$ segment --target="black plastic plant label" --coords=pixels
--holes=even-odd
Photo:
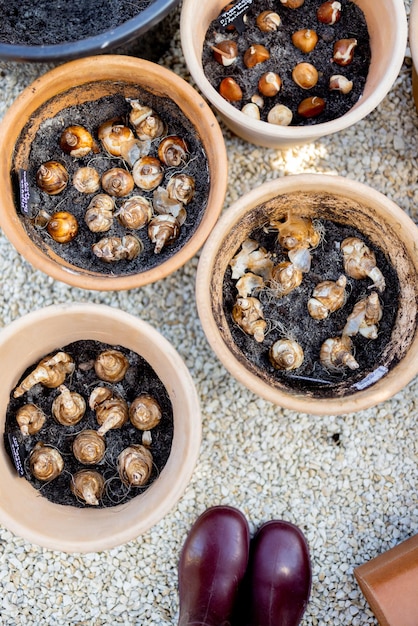
[[[27,171],[23,169],[19,169],[19,189],[20,209],[23,214],[29,216],[31,215],[31,192],[29,184]]]
[[[239,0],[234,4],[226,11],[221,14],[218,19],[219,24],[224,28],[226,28],[231,25],[233,25],[239,33],[244,32],[245,28],[244,16],[247,11],[252,4],[253,0]]]
[[[9,443],[12,457],[13,461],[19,476],[23,477],[25,473],[24,470],[24,462],[25,454],[19,441],[16,435],[9,433],[8,438]]]

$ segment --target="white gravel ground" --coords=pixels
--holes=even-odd
[[[151,323],[176,347],[189,367],[197,387],[203,411],[203,441],[199,460],[190,485],[176,507],[148,533],[112,551],[83,555],[69,555],[36,547],[0,528],[0,623],[4,625],[168,626],[178,623],[177,564],[182,543],[195,518],[209,506],[222,503],[243,509],[253,530],[270,518],[282,518],[300,525],[309,540],[313,569],[313,590],[303,625],[361,626],[377,623],[353,577],[353,568],[418,532],[417,403],[418,380],[414,380],[400,394],[373,409],[340,417],[319,417],[283,410],[262,400],[233,380],[213,354],[200,327],[194,300],[194,283],[198,257],[192,259],[184,268],[155,285],[122,293],[86,292],[56,282],[30,267],[0,234],[0,326],[4,326],[21,315],[53,303],[80,301],[105,303],[134,314]],[[369,184],[390,197],[417,221],[417,190],[418,118],[412,100],[410,50],[394,87],[376,111],[350,129],[296,150],[281,151],[254,147],[224,131],[229,155],[229,185],[225,208],[240,195],[264,181],[300,172],[323,172],[338,174]],[[19,92],[49,66],[0,62],[0,116]],[[177,36],[162,63],[189,80]],[[332,437],[339,434],[338,446]],[[404,0],[409,13],[410,0]]]

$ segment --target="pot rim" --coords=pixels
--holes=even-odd
[[[223,339],[213,313],[212,304],[213,295],[210,288],[213,272],[213,264],[229,232],[255,207],[277,196],[299,191],[306,192],[324,190],[328,193],[355,199],[362,204],[380,207],[396,226],[396,231],[409,242],[410,250],[416,247],[418,239],[418,227],[401,208],[383,194],[363,183],[336,175],[324,174],[295,174],[264,183],[250,191],[233,203],[221,217],[204,246],[199,261],[196,279],[196,300],[199,317],[208,342],[217,356],[232,376],[254,393],[273,403],[285,408],[315,415],[335,415],[351,413],[372,407],[388,399],[398,392],[418,374],[418,334],[417,330],[407,353],[390,371],[379,380],[366,388],[340,398],[309,398],[298,393],[293,394],[274,388],[247,369],[232,353]],[[418,258],[411,256],[411,260],[418,274]]]
[[[128,43],[143,34],[159,22],[173,9],[179,4],[180,0],[154,0],[153,3],[136,16],[130,19],[113,29],[105,31],[96,35],[78,40],[59,44],[43,45],[28,45],[0,43],[0,59],[12,61],[27,61],[38,62],[57,61],[85,56],[95,53],[105,52],[108,48]]]
[[[343,115],[327,122],[304,126],[276,126],[264,121],[253,119],[241,112],[223,98],[207,79],[202,67],[201,59],[196,57],[192,39],[188,31],[189,25],[193,23],[195,0],[183,0],[180,24],[181,43],[186,63],[192,76],[199,88],[218,111],[220,115],[228,121],[232,119],[237,126],[245,126],[251,134],[255,134],[268,139],[275,138],[279,140],[292,142],[300,138],[305,143],[342,130],[352,125],[365,117],[378,106],[390,90],[398,75],[404,59],[408,33],[408,26],[404,0],[391,0],[395,8],[395,22],[390,26],[395,37],[390,69],[370,96],[365,100],[360,99],[350,110]]]
[[[116,308],[107,305],[88,303],[71,303],[48,306],[24,315],[0,330],[0,355],[11,351],[18,333],[25,339],[28,350],[25,363],[14,364],[7,372],[8,387],[3,393],[4,402],[26,368],[50,350],[57,349],[56,337],[50,335],[51,324],[55,325],[52,334],[57,333],[57,327],[64,329],[63,345],[82,339],[99,339],[103,329],[108,336],[116,335],[112,345],[122,344],[118,340],[124,332],[132,345],[124,345],[140,353],[138,346],[143,348],[146,359],[163,381],[173,405],[174,433],[170,456],[158,479],[143,493],[124,504],[106,509],[80,508],[55,504],[42,497],[24,478],[20,478],[12,466],[1,437],[0,465],[2,477],[0,485],[0,522],[14,533],[38,545],[66,552],[93,552],[112,548],[134,539],[154,526],[171,510],[181,497],[190,480],[199,455],[201,439],[201,413],[198,395],[190,373],[183,360],[171,343],[148,323]],[[13,501],[19,496],[24,499],[28,517],[24,522],[13,507],[7,505],[7,497]],[[44,340],[34,339],[35,349],[28,339],[35,323],[38,332],[41,325],[47,325],[48,333]],[[85,330],[65,331],[66,323],[80,323]],[[52,534],[48,525],[49,514],[53,516],[57,523]],[[159,358],[160,350],[164,353],[165,359]]]
[[[36,268],[58,280],[79,288],[97,290],[119,290],[135,288],[160,280],[181,267],[201,248],[221,212],[227,187],[227,154],[223,134],[213,112],[196,90],[183,79],[170,70],[152,62],[124,55],[103,55],[74,60],[50,70],[24,89],[7,111],[0,125],[3,146],[10,145],[10,150],[0,162],[0,180],[4,197],[2,210],[0,214],[0,224],[6,236],[20,254]],[[65,262],[61,264],[43,253],[27,234],[18,217],[10,174],[14,146],[27,121],[36,110],[51,97],[50,93],[58,95],[80,85],[111,80],[116,80],[139,84],[143,81],[150,85],[158,79],[158,87],[154,89],[160,95],[171,98],[195,127],[205,149],[210,173],[210,183],[206,208],[195,232],[185,245],[165,261],[142,273],[123,275],[100,274],[86,271]]]
[[[415,67],[415,72],[418,65],[418,4],[417,0],[412,0],[410,11],[409,24],[409,42],[413,63]]]

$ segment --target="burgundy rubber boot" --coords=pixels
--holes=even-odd
[[[229,626],[240,583],[244,576],[248,562],[250,537],[247,520],[239,510],[226,506],[216,506],[206,510],[196,521],[189,532],[181,552],[178,570],[179,592],[179,619],[178,626]]]
[[[251,544],[251,552],[246,587],[249,603],[249,626],[298,626],[306,609],[310,594],[312,577],[309,550],[306,540],[301,530],[296,526],[288,522],[273,520],[264,524],[258,531]]]

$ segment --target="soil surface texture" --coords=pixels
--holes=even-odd
[[[350,0],[341,0],[341,19],[333,25],[326,25],[319,22],[315,13],[321,3],[317,0],[306,0],[299,9],[289,9],[276,0],[255,0],[246,13],[245,32],[226,31],[216,19],[212,22],[207,32],[203,49],[202,61],[206,76],[214,88],[218,90],[222,79],[230,75],[237,81],[243,92],[242,101],[230,103],[240,110],[258,91],[258,80],[266,72],[275,72],[280,76],[282,83],[281,89],[275,97],[264,97],[264,105],[260,111],[261,120],[266,121],[268,112],[275,104],[282,104],[290,108],[293,114],[291,125],[309,125],[327,122],[341,116],[354,106],[363,92],[370,64],[371,54],[368,30],[364,15],[359,7]],[[307,62],[315,66],[320,76],[315,87],[308,89],[302,89],[292,80],[292,69],[301,62]],[[224,39],[232,39],[238,43],[238,57],[236,63],[225,67],[214,59],[212,46]],[[352,62],[344,68],[332,61],[334,43],[339,39],[354,38],[358,41]],[[291,37],[294,32],[307,28],[315,31],[318,36],[318,43],[312,51],[307,53],[302,52],[293,45]],[[305,118],[298,114],[297,108],[300,102],[311,95],[323,98],[326,104],[322,113],[315,117]],[[245,66],[243,60],[244,52],[253,44],[262,44],[270,53],[270,59],[251,68]],[[281,22],[276,32],[263,32],[256,26],[256,16],[267,9],[279,14]],[[347,94],[329,90],[329,78],[335,74],[343,75],[353,82],[352,90]]]
[[[293,391],[317,397],[343,396],[353,392],[352,386],[362,381],[382,364],[382,354],[390,339],[397,312],[399,282],[396,272],[381,250],[375,246],[360,232],[352,227],[321,219],[320,224],[324,234],[318,247],[312,251],[311,271],[303,274],[302,284],[286,296],[276,297],[268,287],[253,294],[261,301],[268,331],[263,342],[259,343],[234,323],[231,313],[237,294],[236,281],[231,279],[231,268],[226,269],[223,286],[224,311],[233,340],[238,348],[243,361],[252,371],[263,372],[264,378]],[[336,281],[341,275],[345,275],[340,244],[347,237],[357,237],[366,243],[376,256],[376,262],[386,281],[386,287],[383,293],[377,291],[383,311],[376,339],[368,339],[358,334],[352,338],[354,356],[360,366],[356,371],[346,368],[336,371],[327,369],[319,362],[319,354],[322,343],[329,337],[341,336],[348,316],[357,302],[371,293],[373,284],[370,278],[357,280],[347,276],[346,299],[344,306],[323,320],[315,320],[308,314],[307,303],[316,285],[326,280]],[[271,345],[281,338],[295,339],[304,349],[304,360],[300,368],[290,371],[275,370],[269,360],[268,352]],[[288,260],[287,254],[276,241],[277,233],[270,228],[259,227],[253,231],[250,237],[271,253],[274,264]]]
[[[147,489],[159,475],[168,460],[171,448],[173,433],[173,419],[172,406],[164,385],[149,364],[138,354],[119,346],[111,346],[99,342],[83,340],[61,347],[57,347],[57,351],[62,350],[72,356],[76,366],[72,375],[67,376],[64,385],[72,391],[80,393],[86,401],[87,409],[81,421],[72,426],[62,426],[53,418],[51,410],[52,402],[59,394],[59,389],[49,389],[39,383],[22,396],[16,399],[11,396],[7,411],[5,427],[5,445],[10,454],[9,434],[15,435],[19,443],[26,479],[44,496],[55,503],[80,507],[89,506],[75,498],[70,489],[71,476],[80,469],[95,469],[104,476],[106,488],[98,507],[108,507],[127,502]],[[97,430],[99,426],[94,413],[88,406],[88,401],[91,391],[97,386],[105,386],[111,388],[129,404],[141,393],[148,393],[158,401],[162,410],[162,418],[159,424],[151,430],[152,440],[150,448],[153,458],[153,470],[149,481],[145,486],[129,488],[120,481],[117,469],[117,458],[121,451],[129,445],[142,443],[142,432],[136,429],[129,421],[120,428],[109,430],[105,435],[106,450],[104,458],[96,465],[82,465],[73,455],[72,446],[75,435],[86,429]],[[44,483],[34,478],[29,470],[29,454],[38,441],[54,446],[60,451],[64,460],[64,469],[61,475],[48,483]],[[96,376],[93,366],[93,361],[101,351],[110,348],[120,350],[128,358],[130,366],[123,380],[114,384],[103,382]],[[36,434],[23,437],[16,423],[15,415],[19,407],[30,402],[41,408],[47,417],[42,429]],[[22,379],[36,367],[36,363],[22,375]]]
[[[152,4],[153,0],[133,0],[129,2],[120,2],[116,0],[76,0],[69,2],[62,0],[51,2],[47,0],[12,0],[2,4],[2,19],[0,23],[0,42],[15,45],[21,44],[32,45],[53,45],[76,41],[114,29],[135,16]]]
[[[94,195],[104,192],[101,188],[93,194],[80,193],[71,183],[74,172],[85,165],[93,166],[100,174],[116,166],[131,169],[120,157],[112,157],[101,148],[98,154],[91,153],[81,158],[74,158],[62,152],[59,142],[62,131],[70,125],[82,125],[91,133],[98,144],[97,131],[101,123],[112,118],[120,118],[129,126],[127,119],[131,106],[123,93],[123,86],[115,85],[115,94],[69,107],[60,111],[57,115],[42,122],[31,144],[27,173],[31,196],[29,215],[20,214],[26,230],[35,243],[48,254],[48,249],[78,268],[108,275],[120,275],[137,274],[156,267],[172,256],[188,242],[198,228],[206,208],[210,184],[207,157],[195,128],[175,103],[170,99],[158,96],[138,87],[130,88],[130,98],[137,99],[154,110],[167,125],[167,135],[177,135],[186,140],[189,152],[187,162],[177,167],[164,167],[164,178],[160,186],[165,187],[173,174],[184,173],[194,177],[196,187],[194,197],[186,207],[187,217],[181,228],[177,240],[165,246],[160,253],[154,253],[154,245],[149,238],[146,226],[139,230],[129,230],[120,224],[116,217],[111,228],[108,232],[94,233],[89,230],[84,219],[86,210]],[[143,243],[143,251],[133,260],[121,260],[108,263],[97,257],[92,251],[92,245],[104,237],[118,236],[122,237],[128,234],[134,235]],[[76,217],[79,228],[78,233],[72,241],[63,244],[55,242],[45,228],[36,227],[34,220],[41,209],[51,215],[56,211],[68,211]],[[62,193],[52,196],[39,189],[36,183],[36,173],[40,165],[48,160],[57,160],[65,166],[69,174],[69,183]],[[152,201],[153,191],[143,191],[135,186],[132,192],[122,198],[116,198],[116,213],[121,204],[131,196],[142,195]],[[152,141],[150,155],[156,157],[161,137]],[[19,206],[17,179],[19,172],[13,170],[12,175],[16,183],[16,206]],[[25,128],[20,135],[24,144]],[[16,152],[20,152],[18,140]]]

